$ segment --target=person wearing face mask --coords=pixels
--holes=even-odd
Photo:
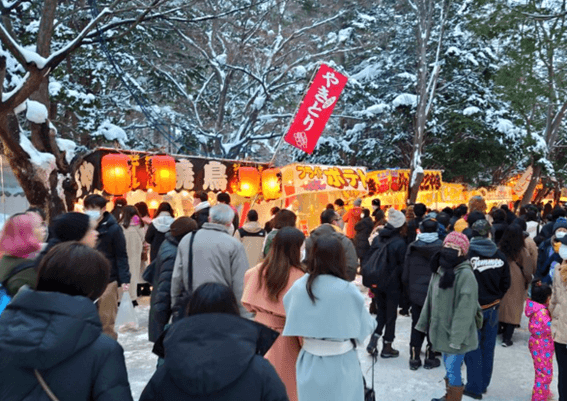
[[[500,302],[508,290],[511,284],[510,269],[505,255],[490,238],[493,229],[486,219],[479,219],[472,224],[471,228],[472,238],[470,242],[468,257],[478,284],[478,301],[481,306],[483,319],[483,325],[478,330],[479,347],[465,354],[465,362],[467,369],[467,383],[463,394],[476,399],[482,399],[482,394],[486,392],[491,380],[494,361],[494,351],[498,332],[499,312]]]
[[[420,223],[419,227],[420,233],[417,235],[416,240],[409,245],[407,250],[402,277],[402,282],[408,290],[411,304],[412,326],[410,344],[410,356],[409,365],[411,370],[416,370],[422,366],[420,355],[423,343],[427,336],[427,342],[424,364],[424,369],[432,369],[440,366],[440,362],[435,356],[429,336],[416,330],[415,327],[419,319],[427,294],[428,287],[432,273],[429,265],[431,257],[441,250],[443,241],[439,239],[438,230],[438,222],[432,218],[427,218]]]
[[[231,288],[236,296],[242,316],[250,316],[249,312],[243,307],[240,301],[242,297],[245,272],[250,268],[244,245],[229,233],[233,225],[234,212],[231,207],[225,204],[218,204],[210,209],[208,223],[204,223],[201,229],[195,232],[185,235],[179,243],[171,281],[171,303],[173,311],[178,311],[186,306],[182,305],[186,295],[205,282],[213,282],[223,284]],[[189,288],[189,257],[192,253],[192,288]]]
[[[535,278],[547,284],[551,284],[553,280],[554,270],[564,260],[558,252],[560,247],[560,240],[565,237],[567,233],[567,219],[563,217],[558,217],[553,227],[553,235],[548,239],[541,243],[538,248],[537,269],[535,276]]]
[[[98,303],[98,309],[104,333],[115,339],[118,337],[114,327],[117,313],[120,296],[118,289],[120,286],[123,291],[129,291],[130,276],[130,272],[125,239],[123,231],[113,216],[106,209],[107,200],[100,195],[94,194],[87,196],[84,200],[85,213],[97,223],[98,239],[96,249],[102,253],[107,259],[111,265],[109,282]]]
[[[478,349],[478,339],[477,330],[482,319],[477,317],[480,313],[480,307],[478,301],[478,285],[470,263],[466,256],[469,249],[469,240],[465,235],[458,232],[451,232],[445,239],[440,252],[433,256],[431,260],[432,277],[429,285],[427,297],[417,325],[416,330],[429,334],[434,349],[442,353],[446,371],[446,393],[444,397],[432,399],[432,401],[461,401],[464,389],[461,373],[461,366],[467,352]]]
[[[372,216],[376,221],[376,215],[381,208],[381,202],[379,198],[374,198],[376,199],[373,199],[371,204],[372,208]]]

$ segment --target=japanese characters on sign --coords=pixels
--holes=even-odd
[[[174,191],[196,191],[236,193],[238,185],[232,185],[238,182],[238,172],[241,167],[253,167],[261,171],[269,166],[265,164],[252,162],[221,160],[214,160],[198,157],[173,157],[175,161],[175,171],[165,175],[175,174],[175,182]],[[101,175],[101,160],[105,155],[115,153],[104,150],[99,150],[83,157],[83,161],[76,166],[73,173],[78,189],[78,197],[86,196],[96,190],[103,190]],[[147,166],[149,159],[155,155],[140,153],[133,153],[129,155],[134,171],[131,190],[146,190],[151,187],[150,178]]]
[[[320,166],[304,165],[294,165],[285,168],[293,168],[296,177],[300,184],[299,186],[305,191],[328,190],[366,190],[366,174],[365,169],[352,167]]]
[[[321,135],[339,97],[348,80],[348,78],[335,71],[326,65],[322,64],[301,104],[288,132],[285,137],[285,141],[301,150],[310,154],[312,153]]]
[[[392,191],[393,192],[407,192],[409,184],[409,170],[384,170],[380,171],[374,171],[368,174],[368,178],[369,192],[372,194],[381,194]],[[424,177],[420,187],[420,191],[436,191],[441,189],[442,183],[441,171],[429,170],[424,171]]]

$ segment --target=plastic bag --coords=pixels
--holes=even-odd
[[[125,291],[122,296],[119,308],[117,314],[115,322],[115,329],[120,332],[138,329],[138,322],[129,292]]]

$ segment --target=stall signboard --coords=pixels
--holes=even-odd
[[[261,171],[269,166],[268,164],[240,161],[171,155],[176,161],[176,183],[175,190],[179,192],[184,191],[195,191],[236,193],[238,189],[238,171],[240,167],[254,167]],[[74,168],[74,176],[78,189],[77,197],[81,198],[97,190],[103,191],[102,181],[101,160],[104,155],[116,152],[109,149],[99,149],[83,157]],[[140,152],[130,152],[120,151],[131,156],[131,163],[135,172],[131,190],[148,190],[149,186],[148,180],[149,174],[147,160],[155,154]]]
[[[530,165],[523,174],[518,180],[516,184],[513,188],[514,193],[518,196],[522,196],[524,194],[528,187],[533,175],[533,169]]]
[[[368,190],[371,195],[385,194],[391,192],[400,192],[407,193],[409,185],[410,170],[381,170],[369,172],[367,175]],[[424,177],[420,187],[420,191],[440,191],[442,184],[442,173],[438,170],[426,170],[424,173]]]
[[[367,191],[366,176],[366,168],[360,167],[326,166],[322,165],[293,164],[282,168],[283,182],[286,195],[297,195],[301,193],[320,191]]]
[[[326,124],[332,113],[338,99],[348,80],[348,78],[337,72],[325,64],[322,64],[311,84],[297,112],[288,132],[285,137],[285,141],[303,151],[310,154],[312,153],[324,129]]]
[[[464,203],[468,202],[468,200],[466,188],[463,184],[443,183],[441,190],[441,198],[442,202],[451,204],[455,205]]]

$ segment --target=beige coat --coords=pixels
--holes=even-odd
[[[556,268],[554,272],[553,285],[553,291],[549,306],[549,310],[552,317],[552,325],[551,329],[554,342],[562,344],[567,344],[567,283],[562,280],[561,273],[563,270],[567,269],[567,262],[565,261],[560,265],[562,266]]]
[[[531,255],[527,245],[522,250],[518,261],[508,260],[510,268],[511,281],[511,285],[501,301],[499,315],[499,322],[516,325],[520,324],[526,298],[527,298],[527,290],[535,274],[537,257],[536,255]]]
[[[263,245],[266,238],[266,233],[265,231],[258,222],[247,222],[243,227],[235,231],[234,237],[243,243],[247,256],[250,267],[254,267],[263,260]],[[244,234],[249,233],[249,235],[241,236],[241,230]]]
[[[130,225],[127,229],[122,226],[126,242],[126,247],[130,272],[131,276],[129,291],[132,300],[137,300],[137,285],[140,281],[141,257],[143,249],[145,230],[139,225],[134,226]]]

